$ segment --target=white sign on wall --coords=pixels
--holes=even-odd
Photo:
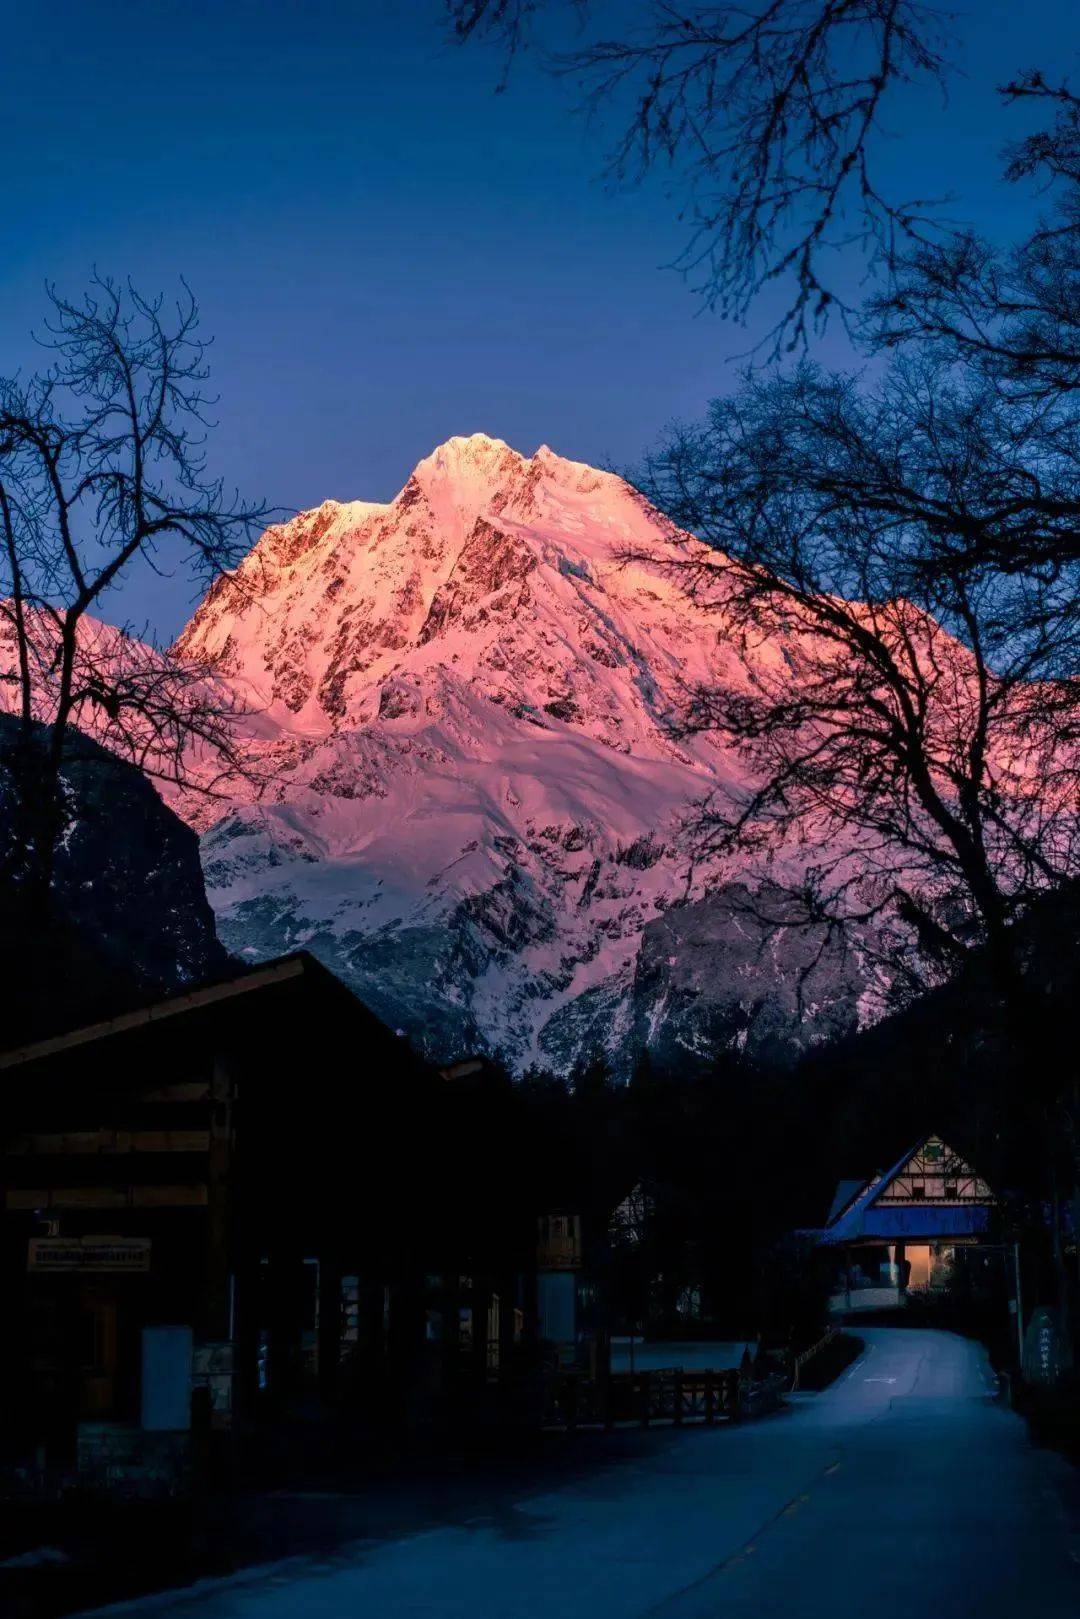
[[[103,1236],[80,1237],[42,1237],[29,1239],[27,1265],[28,1271],[61,1273],[84,1272],[141,1273],[150,1270],[151,1239],[139,1237]]]

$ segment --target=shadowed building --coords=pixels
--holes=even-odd
[[[929,1136],[904,1154],[890,1169],[865,1181],[845,1180],[839,1183],[825,1228],[815,1235],[819,1249],[834,1258],[834,1289],[829,1306],[835,1313],[902,1306],[910,1293],[941,1289],[948,1284],[958,1248],[977,1244],[990,1237],[996,1200],[990,1188],[973,1169],[937,1136]]]
[[[536,1194],[517,1099],[507,1079],[476,1064],[441,1072],[423,1061],[311,957],[301,952],[179,996],[0,1056],[0,1273],[6,1326],[0,1342],[0,1463],[85,1482],[169,1487],[203,1446],[313,1430],[358,1434],[423,1426],[497,1402],[536,1344]]]

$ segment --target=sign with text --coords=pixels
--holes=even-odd
[[[29,1239],[27,1267],[30,1272],[70,1273],[76,1272],[143,1273],[150,1269],[151,1238],[88,1236],[84,1237],[43,1237]]]
[[[1024,1338],[1022,1373],[1028,1382],[1052,1386],[1064,1380],[1071,1368],[1071,1355],[1067,1337],[1056,1311],[1041,1305],[1033,1313]]]

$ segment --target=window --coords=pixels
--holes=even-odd
[[[359,1277],[355,1275],[346,1275],[341,1277],[340,1286],[340,1333],[339,1350],[340,1358],[344,1361],[355,1352],[359,1344],[360,1334],[360,1318]]]
[[[925,1182],[921,1181],[913,1181],[911,1185],[911,1196],[913,1200],[923,1200],[926,1196],[926,1191]]]
[[[948,1199],[957,1199],[959,1195],[958,1185],[954,1182],[946,1182],[944,1189],[944,1196]]]

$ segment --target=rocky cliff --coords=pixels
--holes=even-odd
[[[122,762],[85,737],[72,740],[61,780],[68,817],[57,856],[51,918],[36,922],[29,938],[19,926],[17,907],[7,895],[0,920],[0,952],[6,991],[0,1011],[0,1045],[95,1017],[215,975],[227,965],[227,954],[217,939],[201,871],[197,836],[164,803],[137,767]],[[15,721],[0,714],[0,856],[13,826],[11,752],[17,730]]]

